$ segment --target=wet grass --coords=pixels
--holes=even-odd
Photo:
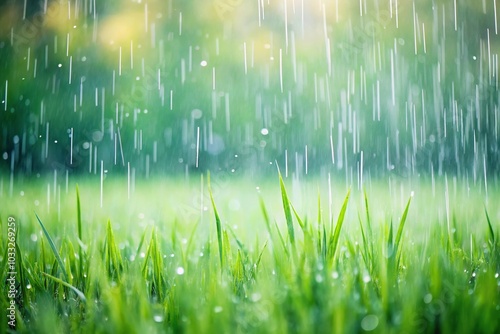
[[[489,207],[479,192],[436,191],[437,195],[424,186],[414,187],[401,183],[396,191],[377,186],[369,187],[366,192],[333,185],[333,196],[328,196],[321,180],[308,185],[295,183],[279,175],[276,182],[262,183],[258,190],[244,182],[224,183],[211,176],[185,182],[151,182],[137,188],[129,200],[123,183],[108,180],[103,209],[92,182],[82,182],[79,188],[72,183],[67,195],[46,195],[41,185],[23,186],[23,196],[3,197],[0,218],[4,233],[9,215],[16,217],[17,229],[16,277],[17,281],[16,310],[17,331],[33,333],[180,333],[311,333],[352,332],[495,333],[500,330],[500,248],[498,243],[499,223],[498,194],[489,194]],[[5,311],[10,301],[5,290],[0,297],[1,308]],[[1,258],[1,280],[6,281],[6,255]],[[0,243],[0,254],[7,254],[7,241],[5,237]],[[2,331],[7,331],[6,317],[2,316]]]

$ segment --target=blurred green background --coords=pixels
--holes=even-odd
[[[500,48],[494,1],[349,1],[345,0],[325,1],[274,0],[148,1],[16,1],[3,1],[0,10],[0,141],[1,167],[3,171],[28,175],[59,170],[74,174],[98,173],[101,165],[109,173],[125,173],[132,168],[136,174],[145,176],[210,169],[264,174],[276,168],[269,164],[276,161],[297,177],[306,173],[337,172],[343,175],[368,173],[373,176],[395,173],[402,176],[450,173],[472,180],[498,176],[500,161],[498,150],[499,136],[498,52]]]

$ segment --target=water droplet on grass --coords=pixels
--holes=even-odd
[[[214,309],[214,312],[217,313],[221,313],[223,310],[224,309],[220,306],[216,306]]]
[[[378,325],[379,321],[378,317],[375,315],[367,315],[362,319],[361,324],[362,329],[366,331],[371,331],[375,329]]]
[[[183,267],[178,267],[176,270],[177,275],[183,275],[185,271]]]
[[[165,318],[164,317],[163,315],[154,315],[154,317],[153,318],[155,322],[159,323],[163,322]]]
[[[258,302],[262,297],[260,293],[253,293],[251,296],[252,303],[253,302]]]
[[[423,299],[426,304],[429,304],[432,300],[432,294],[429,293],[425,295]]]

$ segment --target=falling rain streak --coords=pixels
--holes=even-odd
[[[160,177],[189,177],[210,171],[250,179],[275,175],[274,162],[283,167],[284,178],[293,178],[295,184],[317,177],[363,189],[379,178],[387,180],[392,193],[400,192],[401,184],[430,181],[434,198],[440,183],[446,185],[446,202],[451,200],[448,190],[456,186],[468,191],[475,186],[487,199],[498,184],[500,128],[497,0],[474,4],[455,0],[441,4],[431,1],[351,1],[312,2],[288,0],[226,1],[225,13],[217,13],[212,3],[194,9],[189,3],[172,1],[166,6],[138,1],[126,10],[106,9],[94,0],[59,2],[44,1],[36,6],[26,1],[14,4],[17,22],[1,34],[0,55],[9,61],[1,75],[2,89],[0,165],[7,173],[0,183],[10,186],[9,195],[17,193],[15,181],[23,175],[55,176],[47,190],[47,205],[58,205],[61,185],[68,191],[72,182],[83,175],[100,181],[100,205],[105,206],[104,192],[108,175],[127,177],[127,198],[133,198],[136,179]]]

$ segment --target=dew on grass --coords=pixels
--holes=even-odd
[[[339,273],[337,271],[333,271],[332,274],[332,278],[334,279],[338,279],[339,277]]]
[[[153,316],[153,320],[157,323],[160,323],[164,322],[165,318],[165,316],[160,314],[158,314]]]
[[[379,323],[379,320],[377,316],[372,314],[364,317],[361,322],[361,328],[365,331],[372,331],[376,329]]]
[[[365,273],[363,276],[363,282],[365,283],[369,283],[371,280],[371,278],[369,274]]]
[[[256,292],[255,292],[251,294],[250,298],[252,302],[259,302],[257,301],[261,300],[262,296],[260,293]]]
[[[424,303],[429,304],[432,300],[433,299],[432,294],[429,293],[425,295],[423,299]]]
[[[214,313],[221,313],[223,311],[223,307],[221,306],[215,306],[214,309]]]
[[[183,267],[178,267],[176,270],[176,274],[180,276],[184,275],[185,271]]]
[[[34,233],[33,232],[30,236],[31,241],[36,242],[38,241],[38,236]]]

